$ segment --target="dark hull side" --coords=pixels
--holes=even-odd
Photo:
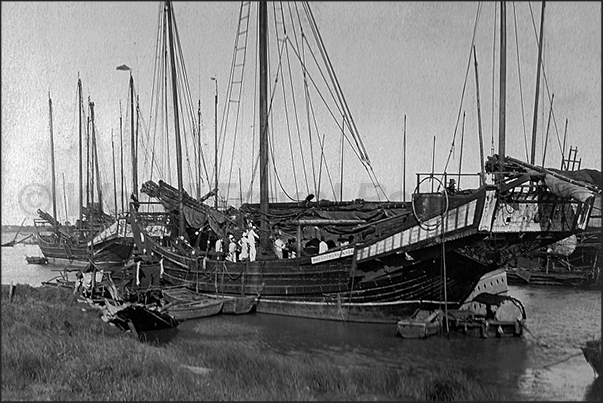
[[[439,306],[447,302],[452,307],[459,307],[471,293],[483,274],[496,269],[451,252],[466,242],[474,242],[484,237],[478,231],[485,194],[483,189],[473,194],[452,201],[445,219],[433,212],[430,219],[419,222],[411,217],[394,217],[378,224],[376,233],[359,244],[330,250],[323,254],[290,259],[268,259],[251,262],[234,262],[190,256],[180,248],[167,248],[147,236],[143,237],[153,245],[145,245],[134,235],[139,249],[152,250],[155,258],[161,259],[159,264],[163,266],[164,278],[171,283],[186,286],[199,292],[231,296],[259,296],[257,312],[335,320],[396,323],[400,318],[410,316],[418,307]],[[446,251],[450,258],[446,262],[445,277],[442,255]]]
[[[466,300],[481,278],[490,268],[450,252],[446,267],[446,300],[444,294],[443,259],[437,257],[404,267],[389,267],[387,271],[374,272],[372,277],[364,275],[349,275],[353,257],[344,258],[338,261],[312,265],[309,258],[234,263],[226,261],[207,260],[198,270],[184,267],[169,255],[169,251],[165,251],[163,258],[164,278],[170,283],[184,285],[201,293],[231,296],[259,295],[256,312],[321,319],[381,323],[394,323],[401,318],[409,316],[417,309],[441,306],[446,301],[450,307],[457,308]]]
[[[90,253],[86,240],[75,242],[64,242],[59,238],[38,234],[38,244],[44,256],[48,258],[57,259],[70,264],[80,262],[84,264],[90,261]],[[95,263],[104,264],[119,264],[128,259],[131,255],[133,250],[134,244],[133,240],[126,240],[118,238],[96,245],[92,259]]]

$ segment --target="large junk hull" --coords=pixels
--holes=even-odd
[[[56,237],[38,234],[38,244],[42,253],[46,258],[53,259],[56,263],[60,263],[85,266],[90,260],[90,253],[87,240],[75,241],[66,241]],[[131,256],[134,244],[132,240],[113,239],[97,246],[93,252],[92,261],[99,264],[108,265],[114,265],[122,263]]]
[[[241,262],[206,260],[204,268],[190,270],[174,260],[172,254],[166,253],[163,257],[164,278],[174,284],[185,285],[201,293],[233,296],[250,295],[260,295],[256,312],[312,318],[360,322],[394,323],[401,318],[411,315],[416,309],[441,306],[444,302],[444,282],[441,257],[421,262],[408,267],[391,267],[389,271],[366,279],[360,276],[351,276],[352,256],[337,261],[312,265],[310,258]],[[489,269],[482,265],[473,263],[461,256],[457,256],[447,263],[446,283],[447,301],[451,308],[459,308],[473,290],[481,278]]]
[[[76,261],[87,262],[89,259],[89,253],[86,241],[70,242],[65,241],[61,242],[60,238],[38,234],[38,245],[44,256],[50,259],[59,259],[66,260],[70,262]]]

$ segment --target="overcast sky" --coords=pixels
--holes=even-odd
[[[65,219],[62,190],[64,173],[71,221],[76,216],[77,174],[77,81],[79,73],[84,87],[84,96],[93,98],[100,143],[104,150],[105,175],[110,176],[111,131],[119,133],[119,100],[126,104],[129,73],[115,70],[121,63],[132,67],[143,114],[149,114],[159,2],[1,2],[2,79],[2,224],[19,224],[24,218],[35,219],[38,207],[50,212],[50,177],[48,93],[52,95],[58,195],[58,217]],[[478,2],[311,2],[311,6],[332,63],[377,176],[389,198],[401,201],[403,121],[407,118],[406,198],[416,184],[415,172],[431,171],[433,136],[437,136],[435,171],[443,171],[456,128]],[[540,94],[554,94],[553,108],[555,120],[551,125],[545,166],[559,168],[561,158],[560,147],[567,119],[567,148],[577,145],[583,168],[601,169],[601,2],[546,2],[544,30],[544,61],[548,88],[541,85]],[[227,83],[240,2],[175,2],[174,8],[194,101],[201,99],[205,136],[212,137],[214,84],[209,77],[216,76],[222,90]],[[507,4],[507,155],[526,160],[524,132],[530,142],[533,116],[537,51],[536,33],[540,20],[541,2]],[[485,2],[482,6],[475,41],[479,67],[481,111],[486,152],[489,156],[493,130],[497,153],[498,95],[492,108],[492,55],[495,3]],[[463,171],[479,172],[475,79],[472,61],[468,75],[462,109],[466,114],[463,156]],[[376,198],[364,185],[368,181],[359,170],[356,181],[345,182],[344,199]],[[539,103],[537,162],[541,163],[550,102]],[[449,162],[448,172],[458,171],[460,136],[459,126],[454,159]],[[518,36],[522,97],[519,92],[515,24]]]

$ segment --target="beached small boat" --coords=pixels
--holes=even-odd
[[[48,260],[46,257],[40,256],[27,256],[25,257],[28,264],[34,264],[43,265],[48,264]]]
[[[112,303],[105,298],[105,304],[99,307],[103,313],[102,318],[105,322],[111,323],[116,326],[125,331],[131,331],[136,337],[140,337],[140,332],[145,332],[173,328],[177,327],[179,321],[169,315],[141,304],[135,303]]]
[[[182,321],[217,315],[221,312],[224,302],[221,300],[210,298],[205,298],[203,299],[195,300],[188,302],[180,302],[174,301],[165,306],[160,308],[160,312],[164,313],[179,321]]]
[[[397,333],[403,338],[425,338],[440,333],[441,329],[441,319],[444,313],[440,310],[432,311],[419,309],[409,318],[400,320],[397,325]]]
[[[585,343],[585,346],[581,347],[583,353],[586,360],[591,366],[595,372],[596,376],[599,376],[601,369],[601,339],[596,340],[590,340]]]
[[[181,287],[161,290],[164,297],[168,302],[189,303],[206,299],[211,299],[224,302],[221,312],[223,314],[244,314],[249,313],[254,310],[258,302],[259,296],[240,296],[240,297],[204,294],[200,294],[187,288]]]
[[[476,310],[469,309],[457,310],[448,310],[445,317],[448,321],[449,330],[457,331],[469,336],[487,338],[519,337],[523,334],[524,322],[526,318],[525,309],[519,300],[510,296],[497,295],[488,293],[482,293],[473,298],[472,302],[485,306],[485,314],[481,313],[482,309]]]

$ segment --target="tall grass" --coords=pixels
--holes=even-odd
[[[141,343],[126,333],[100,320],[100,312],[83,304],[78,304],[69,290],[50,288],[35,288],[25,285],[17,285],[12,303],[8,301],[8,286],[2,286],[2,353],[1,390],[2,400],[288,400],[511,400],[493,388],[479,383],[462,373],[450,373],[438,369],[429,373],[385,368],[340,367],[321,357],[292,357],[250,348],[249,344],[216,336],[165,345]]]

